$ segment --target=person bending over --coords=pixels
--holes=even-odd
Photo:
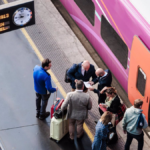
[[[76,81],[78,80],[82,80],[86,82],[89,81],[89,80],[92,76],[92,80],[93,82],[96,78],[95,72],[95,68],[92,64],[88,63],[90,62],[86,60],[78,64],[74,64],[67,72],[67,76],[71,79],[72,82],[71,83],[72,91],[75,91],[76,87],[75,86]],[[88,89],[85,86],[84,88],[84,92],[87,92]]]
[[[105,103],[100,103],[100,106],[106,108],[106,110],[111,112],[115,114],[117,113],[120,108],[119,106],[121,106],[120,98],[118,96],[116,91],[114,87],[105,87],[100,91],[100,95],[101,94],[105,93],[106,95]],[[100,108],[100,113],[102,116],[103,112]]]

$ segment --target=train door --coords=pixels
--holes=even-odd
[[[133,104],[135,99],[140,99],[144,101],[143,106],[142,108],[150,127],[150,65],[150,52],[141,40],[136,36],[134,36],[131,50],[130,59],[129,77],[128,80],[128,96],[131,103]]]

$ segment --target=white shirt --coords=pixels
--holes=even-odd
[[[105,74],[101,77],[99,78],[102,78],[106,76],[107,76],[108,73],[106,71]]]
[[[82,65],[81,70],[81,72],[84,77],[84,75],[85,71]]]
[[[76,91],[83,92],[83,90],[77,90],[76,88]]]

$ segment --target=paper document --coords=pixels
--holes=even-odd
[[[87,88],[92,87],[88,82],[84,82],[85,87]]]

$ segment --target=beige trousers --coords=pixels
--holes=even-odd
[[[77,138],[80,138],[84,132],[83,130],[83,126],[84,120],[81,120],[69,119],[69,129],[70,139],[74,139],[75,125],[76,122],[77,126]]]

